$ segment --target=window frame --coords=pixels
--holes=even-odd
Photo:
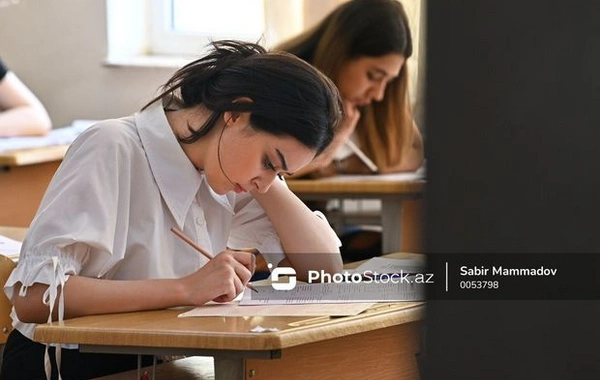
[[[173,17],[172,0],[151,0],[151,5],[149,11],[149,34],[148,49],[151,55],[186,56],[192,55],[197,56],[202,54],[211,40],[226,39],[239,39],[248,41],[259,42],[261,36],[254,36],[247,34],[238,34],[234,33],[203,35],[201,34],[180,32],[172,30],[170,21]],[[257,0],[262,2],[264,7],[264,0]]]

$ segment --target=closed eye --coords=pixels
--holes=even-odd
[[[268,157],[265,157],[263,164],[265,168],[265,169],[270,170],[276,172],[277,170],[276,166],[274,165]],[[281,173],[277,173],[278,178],[281,180],[283,180],[283,176]]]
[[[367,78],[371,81],[375,82],[379,82],[383,80],[384,78],[385,77],[380,74],[381,73],[367,72]]]

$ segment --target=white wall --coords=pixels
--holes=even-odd
[[[107,51],[106,20],[106,2],[102,0],[21,0],[19,4],[0,8],[0,56],[6,65],[21,78],[46,106],[55,127],[65,126],[75,119],[102,119],[130,115],[152,98],[159,86],[171,76],[175,69],[158,68],[110,67],[103,64]]]
[[[75,119],[102,119],[125,116],[138,110],[155,95],[157,90],[174,72],[176,68],[124,67],[106,66],[104,62],[107,56],[106,0],[20,0],[19,4],[0,8],[0,57],[9,68],[19,76],[46,106],[55,127],[61,127],[69,124]],[[305,16],[307,23],[311,25],[344,0],[324,0],[305,4]],[[420,0],[403,1],[403,3],[413,17],[418,17]],[[416,116],[420,122],[421,110],[417,103]],[[413,89],[412,94],[423,93]],[[416,52],[412,60],[418,59]],[[417,35],[418,27],[412,34]],[[119,0],[125,2],[132,0]]]

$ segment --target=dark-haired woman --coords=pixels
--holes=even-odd
[[[244,290],[254,271],[254,256],[243,249],[256,249],[274,266],[282,264],[294,267],[301,278],[310,268],[332,272],[342,270],[338,239],[323,216],[309,210],[288,188],[280,176],[298,171],[327,147],[342,116],[341,101],[334,85],[313,67],[289,54],[268,53],[259,45],[230,41],[217,41],[208,55],[182,68],[166,83],[161,94],[133,116],[102,122],[89,128],[74,142],[53,179],[23,244],[19,263],[6,284],[5,291],[12,300],[14,327],[5,349],[0,379],[44,379],[44,355],[52,366],[52,377],[57,378],[55,358],[61,357],[60,370],[63,379],[87,379],[136,367],[135,357],[115,355],[86,354],[64,347],[61,355],[45,354],[46,346],[31,341],[36,323],[94,314],[149,310],[184,305],[201,305],[209,301],[229,302]],[[216,257],[209,261],[169,232],[174,226]]]

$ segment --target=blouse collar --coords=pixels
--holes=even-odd
[[[204,182],[212,198],[226,210],[232,214],[234,213],[235,193],[220,195],[214,192],[206,182],[204,174],[196,169],[185,153],[170,126],[160,102],[156,102],[147,109],[135,115],[140,138],[145,150],[154,177],[164,200],[179,227],[182,228],[187,214],[203,182]]]
[[[156,102],[147,109],[135,115],[137,128],[149,162],[152,172],[164,201],[174,217],[178,227],[182,229],[187,214],[202,182],[204,176],[198,172],[181,147],[169,124],[160,102]]]

